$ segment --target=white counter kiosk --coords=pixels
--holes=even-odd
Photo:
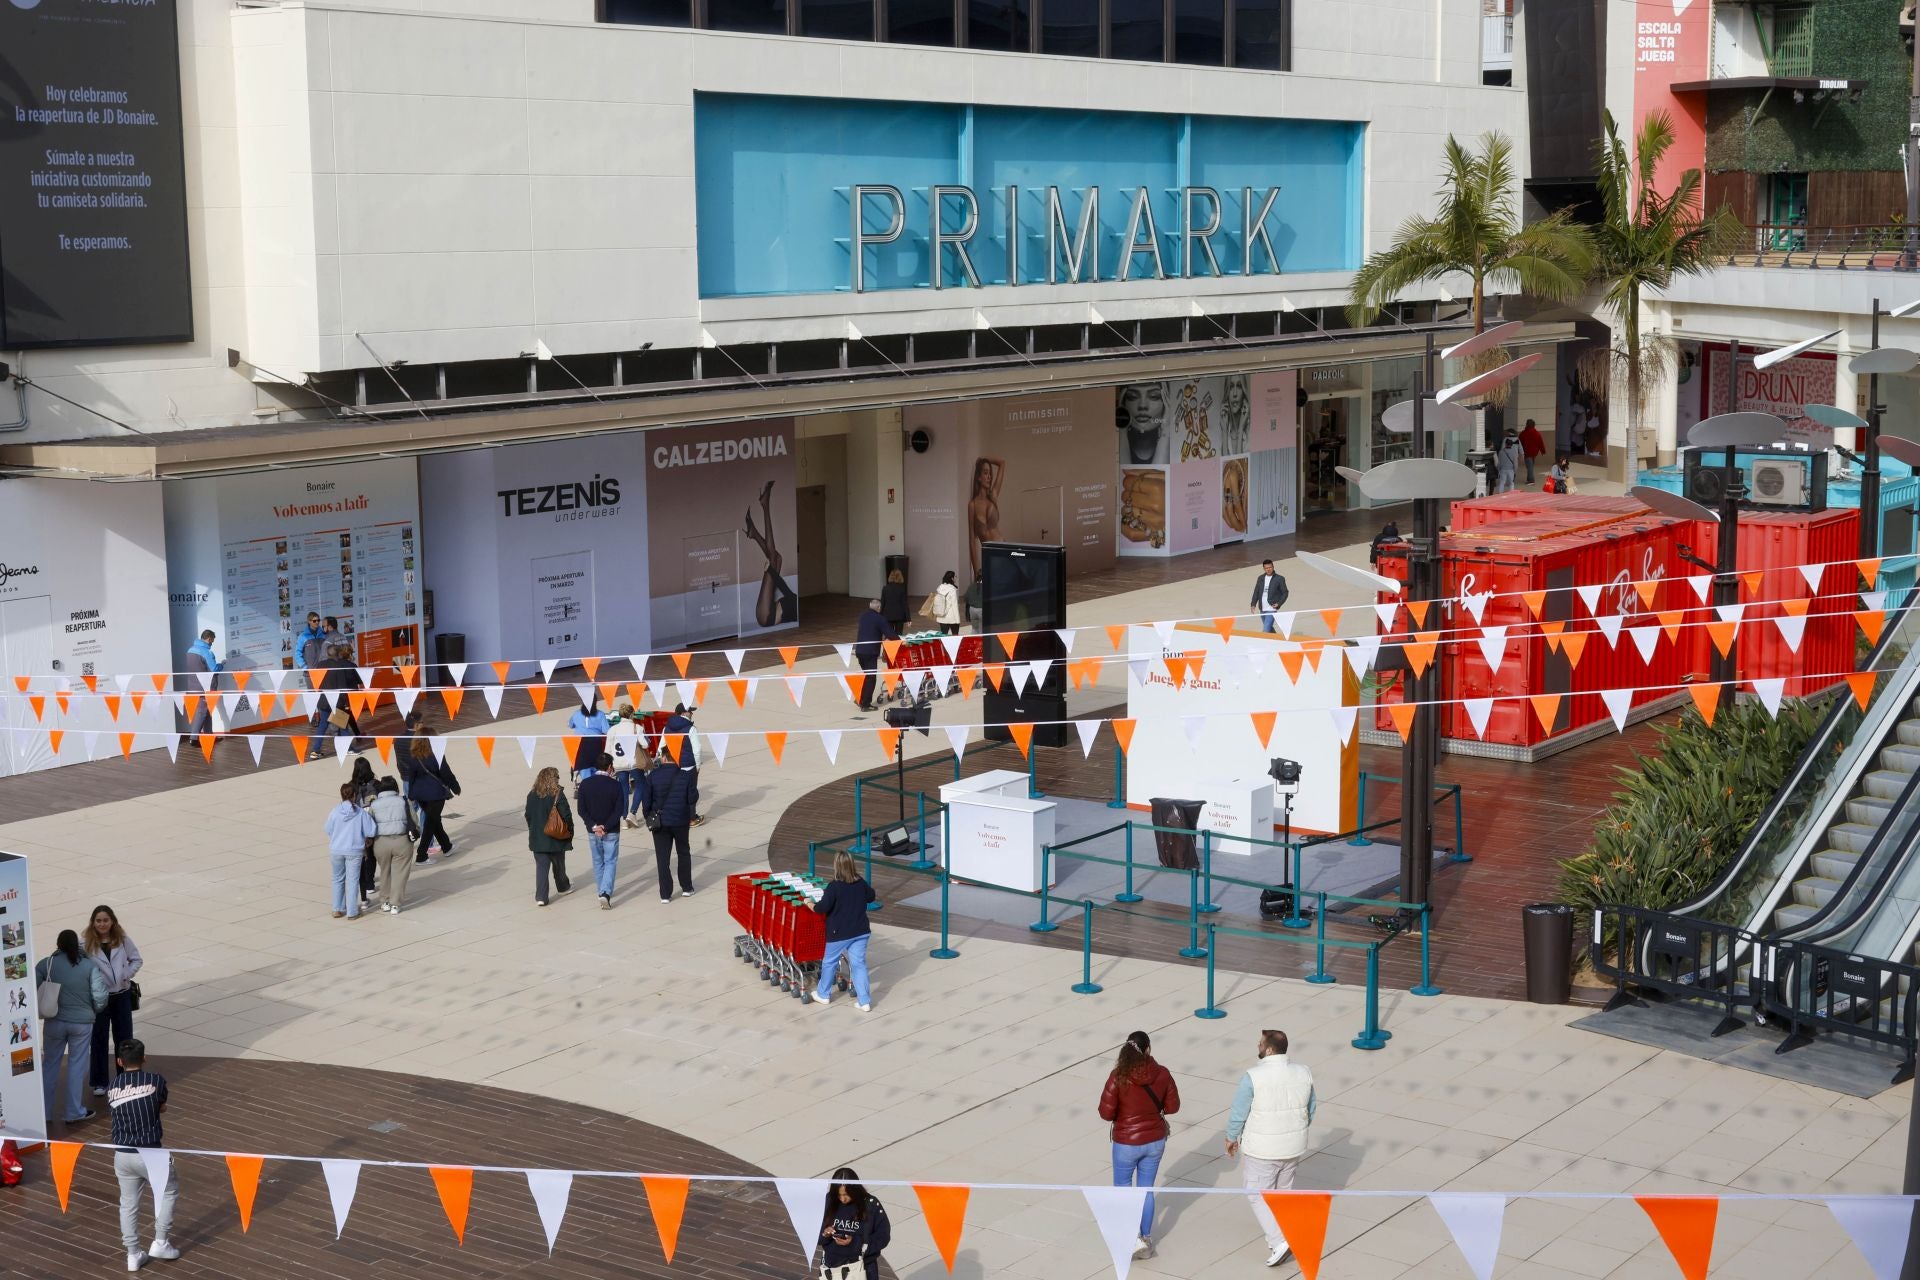
[[[1270,778],[1215,778],[1198,779],[1195,787],[1181,796],[1201,799],[1205,802],[1199,818],[1199,828],[1222,835],[1270,841],[1277,839],[1274,824],[1274,784]],[[1214,840],[1212,847],[1214,854],[1251,855],[1258,847],[1243,839]]]
[[[1028,774],[1006,770],[996,770],[942,785],[939,798],[947,806],[949,870],[953,877],[1034,893],[1041,887],[1042,848],[1055,840],[1055,805],[1050,801],[1028,799]]]

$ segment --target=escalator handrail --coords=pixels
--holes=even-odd
[[[1912,823],[1899,838],[1900,846],[1891,857],[1876,859],[1888,834],[1920,798],[1920,771],[1913,773],[1891,806],[1887,820],[1877,831],[1838,890],[1811,917],[1785,929],[1759,931],[1763,942],[1775,943],[1788,940],[1847,950],[1831,940],[1867,919],[1876,910],[1897,872],[1920,841],[1920,822]],[[1846,911],[1836,914],[1862,876],[1878,860],[1880,865],[1874,879],[1856,905]]]

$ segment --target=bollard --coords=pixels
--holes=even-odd
[[[1094,905],[1091,900],[1083,900],[1082,956],[1083,964],[1082,981],[1071,988],[1073,992],[1080,994],[1098,994],[1104,989],[1091,980],[1091,940]]]
[[[1207,997],[1205,1006],[1195,1011],[1195,1017],[1203,1019],[1220,1019],[1226,1017],[1226,1012],[1217,1007],[1215,999],[1215,955],[1217,943],[1216,934],[1216,926],[1210,922],[1207,927],[1208,937],[1206,976]]]
[[[1377,1050],[1383,1048],[1391,1034],[1381,1030],[1378,1024],[1378,953],[1380,944],[1374,943],[1367,948],[1367,983],[1365,1007],[1366,1022],[1361,1034],[1351,1042],[1354,1048],[1365,1050]]]
[[[854,817],[856,831],[855,842],[852,852],[858,853],[869,843],[863,820],[863,778],[855,778]]]
[[[939,947],[929,953],[935,959],[951,959],[959,956],[957,950],[951,948],[949,938],[950,916],[949,898],[950,890],[949,852],[950,848],[950,824],[943,824],[943,856],[940,864],[941,886],[941,938]]]
[[[1462,810],[1462,792],[1459,784],[1452,784],[1453,800],[1456,834],[1455,849],[1449,863],[1467,863],[1474,860],[1464,850],[1464,836]]]
[[[964,748],[963,751],[955,754],[953,768],[953,782],[960,780],[963,762]]]
[[[917,848],[917,857],[907,865],[912,870],[930,870],[934,864],[927,854],[926,795],[924,791],[917,792],[919,811],[919,836]]]
[[[1114,788],[1114,797],[1106,806],[1111,809],[1122,809],[1126,807],[1125,799],[1124,770],[1125,752],[1119,749],[1117,742],[1115,751]]]
[[[817,874],[817,842],[809,842],[808,849],[808,875],[813,876]]]
[[[1125,828],[1125,877],[1124,892],[1114,898],[1117,903],[1135,903],[1143,901],[1143,896],[1134,891],[1133,870],[1133,822],[1127,821]]]
[[[1183,958],[1203,958],[1209,953],[1198,945],[1198,872],[1189,871],[1190,888],[1189,944],[1176,953]]]
[[[1429,938],[1431,918],[1431,904],[1423,904],[1420,910],[1420,979],[1418,984],[1409,989],[1410,994],[1423,997],[1436,996],[1442,993],[1442,989],[1432,984],[1430,970],[1430,943]]]
[[[1314,971],[1304,977],[1307,982],[1317,984],[1330,984],[1336,981],[1335,977],[1325,970],[1325,905],[1326,895],[1323,891],[1316,893],[1316,955]]]
[[[1301,845],[1296,842],[1289,846],[1291,854],[1291,885],[1293,892],[1291,912],[1281,923],[1285,927],[1295,929],[1304,929],[1309,923],[1301,914],[1300,906],[1304,891],[1301,861]]]
[[[1037,787],[1037,762],[1035,753],[1030,746],[1027,754],[1028,774],[1028,799],[1039,799],[1044,798],[1044,794]]]
[[[1041,933],[1056,931],[1058,925],[1048,919],[1051,845],[1042,845],[1042,868],[1040,894],[1040,919],[1029,926],[1030,931]]]
[[[1202,878],[1205,885],[1205,890],[1198,905],[1199,913],[1216,913],[1222,909],[1211,901],[1210,857],[1211,849],[1211,830],[1203,830],[1201,834],[1202,852]]]
[[[1349,842],[1350,847],[1370,846],[1373,842],[1363,834],[1367,823],[1367,800],[1368,772],[1360,771],[1358,779],[1358,805],[1356,826],[1359,830]]]

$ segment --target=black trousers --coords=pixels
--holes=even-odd
[[[675,827],[659,827],[652,832],[653,836],[660,892],[662,899],[672,898],[674,885],[673,856],[676,849],[678,854],[678,880],[683,893],[693,891],[689,837],[689,826],[682,825]]]
[[[960,634],[961,630],[961,624],[957,623],[939,623],[941,634],[949,636],[956,636]]]
[[[549,877],[550,873],[555,887],[562,892],[568,892],[572,885],[565,866],[565,851],[557,853],[534,853],[536,878],[536,901],[546,903],[549,899]]]
[[[121,1044],[133,1036],[132,1011],[132,993],[128,992],[109,993],[107,1008],[97,1015],[90,1047],[90,1084],[96,1088],[107,1088],[116,1072],[112,1065],[108,1042],[109,1029],[112,1034],[112,1049],[116,1052]],[[77,1070],[77,1066],[69,1066],[69,1070]]]
[[[423,855],[427,852],[429,844],[437,840],[443,854],[451,849],[452,843],[443,825],[442,816],[446,801],[418,801],[423,813],[420,835],[415,856]]]
[[[861,710],[871,710],[875,691],[878,654],[860,653],[859,662],[863,672],[858,700]]]

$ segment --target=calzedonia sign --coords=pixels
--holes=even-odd
[[[1237,193],[1238,217],[1230,219],[1221,191],[1212,186],[1184,186],[1157,194],[1146,185],[1115,193],[1124,198],[1124,228],[1111,246],[1103,246],[1102,189],[1094,185],[1063,193],[1059,185],[1025,192],[1012,184],[990,195],[998,204],[999,243],[991,246],[982,232],[982,198],[971,186],[945,185],[906,189],[887,184],[863,184],[852,187],[851,290],[867,292],[866,250],[895,242],[908,233],[909,192],[927,211],[926,241],[930,246],[924,284],[935,289],[983,285],[976,257],[981,252],[1004,254],[1003,281],[1015,285],[1038,280],[1022,259],[1023,247],[1033,240],[1043,254],[1046,284],[1278,274],[1282,263],[1269,233],[1281,187],[1243,187]],[[1154,207],[1172,196],[1178,223],[1164,236]]]

